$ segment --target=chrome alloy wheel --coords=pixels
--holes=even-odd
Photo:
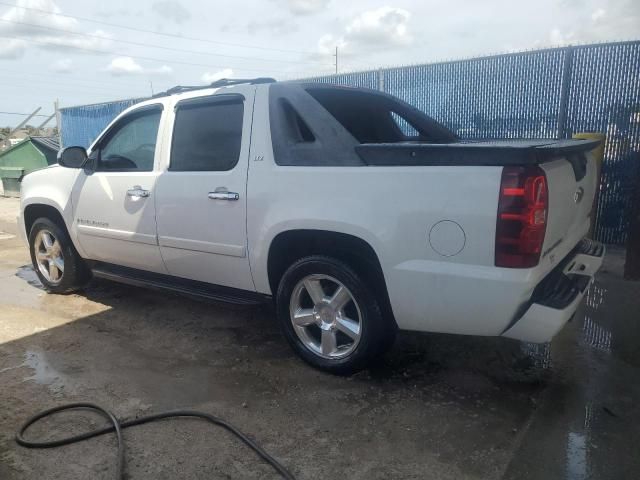
[[[43,276],[50,284],[55,285],[59,284],[62,279],[64,271],[64,259],[60,243],[50,231],[44,229],[39,231],[35,239],[34,246],[35,256],[37,265],[40,272]]]
[[[327,275],[313,274],[305,277],[294,287],[290,302],[290,318],[295,332],[303,344],[314,353],[324,358],[335,359],[346,357],[355,350],[361,338],[362,326],[362,316],[358,305],[350,291],[338,280]]]

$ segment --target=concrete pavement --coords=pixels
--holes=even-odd
[[[393,351],[374,368],[348,378],[330,376],[306,366],[288,348],[268,308],[237,308],[97,280],[81,293],[58,297],[44,293],[30,268],[27,250],[14,235],[17,201],[0,198],[0,232],[0,242],[0,479],[113,479],[116,441],[108,436],[61,448],[36,451],[19,448],[12,439],[22,420],[40,410],[72,401],[95,401],[124,418],[175,408],[193,408],[219,415],[236,424],[292,470],[299,479],[333,478],[368,479],[550,479],[632,479],[640,477],[640,318],[640,284],[622,281],[622,252],[613,250],[577,318],[548,346],[525,345],[505,339],[430,335],[401,334]],[[267,465],[223,431],[195,420],[171,420],[126,430],[127,470],[130,479],[215,478],[278,478]],[[79,418],[64,416],[34,428],[31,435],[51,438],[104,424],[102,419],[83,413]]]

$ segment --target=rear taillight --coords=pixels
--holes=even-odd
[[[528,268],[538,265],[543,244],[546,228],[548,209],[548,191],[545,173],[540,167],[533,166],[525,167],[505,167],[502,172],[497,217],[495,252],[495,264],[500,267],[519,268]]]

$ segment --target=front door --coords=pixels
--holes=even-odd
[[[246,290],[254,290],[247,253],[246,222],[246,190],[253,98],[253,93],[248,95],[222,94],[183,100],[176,103],[168,169],[159,176],[156,191],[158,240],[166,268],[171,275]]]
[[[166,273],[157,242],[154,199],[157,176],[156,146],[162,110],[160,105],[142,107],[127,114],[114,123],[93,148],[90,156],[94,171],[81,171],[72,194],[74,209],[74,228],[81,247],[90,259],[162,273]]]

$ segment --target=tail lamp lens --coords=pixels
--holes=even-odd
[[[495,264],[500,267],[517,268],[528,268],[538,265],[546,231],[548,207],[548,190],[546,177],[544,171],[539,166],[528,166],[526,167],[505,167],[502,173],[497,216],[495,251]]]

